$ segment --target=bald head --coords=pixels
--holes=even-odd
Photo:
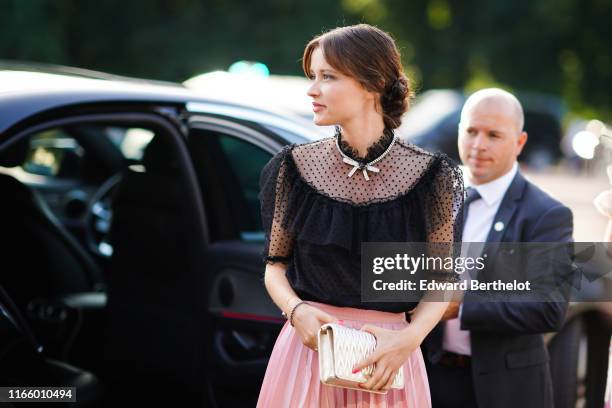
[[[512,94],[497,88],[491,88],[478,91],[470,96],[462,109],[458,141],[459,153],[462,161],[470,170],[470,179],[473,184],[483,184],[494,180],[509,172],[513,167],[527,140],[527,133],[522,130],[524,122],[523,110],[519,102]]]
[[[489,109],[493,109],[502,114],[509,117],[516,126],[517,134],[519,134],[523,131],[524,123],[524,115],[522,107],[517,98],[512,94],[504,90],[497,88],[486,88],[473,93],[466,101],[462,109],[461,116],[461,123],[465,123],[465,119],[469,113],[485,104]]]

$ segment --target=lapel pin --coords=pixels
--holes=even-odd
[[[504,228],[504,223],[500,221],[499,221],[494,224],[494,230],[498,232],[502,231]]]

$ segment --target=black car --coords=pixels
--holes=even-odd
[[[78,401],[122,401],[131,396],[134,401],[180,401],[199,404],[254,405],[274,340],[284,320],[268,296],[262,283],[262,233],[259,202],[259,172],[277,150],[289,142],[301,143],[321,137],[312,124],[292,116],[218,101],[197,95],[178,85],[151,83],[72,70],[68,76],[7,67],[0,72],[0,214],[2,229],[2,292],[0,322],[0,385],[64,384],[77,387]],[[31,374],[32,367],[46,367],[37,379]]]
[[[292,115],[208,98],[175,84],[156,83],[67,68],[47,68],[0,66],[0,214],[2,263],[0,277],[0,386],[59,386],[76,388],[77,406],[113,406],[120,402],[139,404],[167,402],[184,406],[254,406],[272,348],[284,320],[263,287],[263,236],[258,195],[260,170],[283,145],[310,141],[326,136],[310,123]],[[587,360],[590,377],[599,378],[602,364],[591,359],[602,352],[589,336],[603,332],[602,318],[593,307],[574,308],[567,327],[549,343],[559,385],[559,397],[569,407],[586,380],[577,367]],[[589,339],[589,348],[582,361],[578,357],[583,339]]]

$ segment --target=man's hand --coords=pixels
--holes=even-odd
[[[452,319],[458,317],[459,312],[459,308],[461,303],[460,301],[450,301],[447,308],[442,317],[441,320],[447,320]]]

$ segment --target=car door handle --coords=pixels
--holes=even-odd
[[[241,333],[235,330],[232,330],[231,333],[232,338],[247,352],[252,352],[256,347],[256,342],[253,337],[243,333]]]

